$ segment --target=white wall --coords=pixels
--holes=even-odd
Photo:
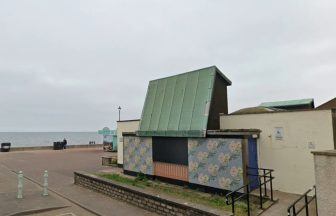
[[[236,115],[222,115],[220,119],[220,129],[258,129],[262,130],[258,143],[259,159],[259,166],[263,168],[270,168],[275,170],[274,174],[276,178],[274,184],[274,188],[281,191],[300,194],[303,193],[315,184],[314,169],[314,161],[311,151],[316,150],[327,150],[334,149],[332,121],[331,110],[320,110],[318,111],[279,112],[275,113]],[[283,140],[277,140],[275,136],[275,127],[283,127]]]
[[[121,121],[117,122],[117,130],[118,148],[118,164],[123,164],[123,140],[122,133],[125,132],[134,132],[138,130],[139,128],[139,126],[140,120],[132,120],[130,121]]]

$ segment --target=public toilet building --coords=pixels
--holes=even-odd
[[[123,168],[125,173],[133,175],[140,173],[168,180],[187,183],[204,187],[225,190],[234,190],[248,183],[251,178],[247,176],[247,167],[258,168],[257,139],[261,131],[252,129],[246,130],[219,130],[219,113],[228,113],[227,88],[232,83],[216,66],[206,68],[156,80],[150,81],[149,84],[138,131],[134,133],[123,133]],[[255,170],[248,173],[259,171]]]
[[[315,110],[285,111],[276,111],[260,113],[255,113],[247,112],[247,115],[240,112],[234,112],[240,114],[221,114],[220,121],[222,130],[237,130],[253,128],[261,131],[257,144],[258,148],[258,161],[264,168],[273,168],[276,172],[276,178],[274,181],[274,189],[290,193],[302,194],[315,184],[314,163],[314,159],[311,151],[319,151],[335,149],[336,137],[336,110],[321,110],[313,109]]]

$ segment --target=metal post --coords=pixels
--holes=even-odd
[[[119,105],[118,109],[119,113],[119,120],[120,122],[120,117],[121,107]]]
[[[250,206],[249,193],[250,193],[249,189],[249,185],[247,185],[247,205],[248,211],[247,209],[248,213],[248,216],[250,216]]]
[[[231,195],[232,203],[232,212],[234,216],[235,214],[235,205],[234,207],[235,203],[233,202],[235,202],[234,198],[234,194]]]
[[[309,208],[308,201],[307,193],[304,198],[305,198],[305,204],[306,216],[309,216],[309,209],[308,206]]]
[[[267,189],[266,176],[266,171],[267,170],[263,169],[264,181],[264,188],[265,192],[263,193],[265,193],[265,197],[267,197]]]
[[[48,172],[46,169],[44,172],[44,176],[42,177],[44,177],[43,192],[43,196],[48,196]]]
[[[272,171],[270,171],[270,183],[271,197],[271,201],[274,201],[273,196],[273,187],[272,182],[273,178],[272,175]]]
[[[18,199],[22,199],[23,197],[23,172],[21,171],[19,171],[18,176],[18,192],[17,197]]]
[[[314,186],[315,192],[315,202],[316,212],[316,216],[318,216],[318,208],[317,199],[316,186]]]
[[[260,208],[262,209],[263,208],[262,197],[262,188],[261,177],[259,177],[259,183],[260,181],[259,187],[259,191],[260,199],[259,197],[260,203]]]
[[[298,215],[296,213],[295,204],[293,207],[293,216],[294,216]]]

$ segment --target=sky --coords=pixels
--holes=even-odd
[[[90,0],[25,0],[0,0],[0,131],[95,131],[106,126],[115,127],[118,116],[117,106],[122,106],[121,119],[129,119],[140,118],[149,80],[215,65],[234,83],[229,88],[229,113],[244,107],[257,106],[262,102],[306,98],[314,98],[316,106],[336,97],[336,2],[320,0],[284,0],[280,1],[260,0],[251,1],[213,0]]]

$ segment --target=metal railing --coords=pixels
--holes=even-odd
[[[247,167],[247,176],[253,176],[258,177],[259,186],[260,204],[262,209],[262,198],[265,197],[268,198],[267,190],[268,190],[267,185],[269,182],[270,192],[270,200],[273,201],[274,201],[273,192],[273,180],[274,178],[271,173],[275,171],[272,169],[259,168]],[[258,175],[250,173],[249,174],[249,170],[256,170],[258,171]],[[263,195],[263,189],[264,191],[264,197]],[[262,181],[263,179],[263,183]]]
[[[258,178],[253,181],[249,182],[249,184],[247,184],[227,194],[226,195],[226,204],[231,206],[232,212],[234,216],[235,214],[235,206],[236,202],[243,199],[244,198],[246,198],[247,206],[247,212],[248,216],[250,216],[251,215],[250,204],[251,184],[257,182],[259,190],[259,205],[262,210],[263,208],[263,200],[264,198],[268,198],[267,193],[267,183],[269,183],[270,187],[270,192],[271,198],[270,196],[271,201],[274,201],[273,194],[273,186],[272,182],[274,178],[271,173],[275,170],[270,169],[258,168],[247,167],[247,170],[251,169],[256,170],[258,170],[258,175],[247,172],[248,177],[249,176],[254,176]],[[263,188],[264,190],[264,196],[263,193]]]
[[[250,199],[249,194],[250,196],[249,184],[247,184],[227,194],[226,195],[226,203],[227,205],[231,205],[233,215],[235,215],[235,203],[240,200],[246,197],[247,202],[247,206],[248,210],[247,209],[248,215],[249,216],[250,216]],[[238,192],[242,190],[245,190],[245,192],[241,193],[242,192]]]
[[[290,216],[296,216],[301,212],[304,210],[305,210],[306,216],[309,216],[309,205],[314,199],[315,203],[316,216],[318,216],[317,200],[316,195],[316,187],[314,184],[313,188],[312,188],[307,191],[289,206],[287,210],[287,215]],[[298,205],[302,200],[304,201],[304,205],[300,207],[297,207],[297,203]],[[307,195],[314,191],[314,195],[313,196],[309,196]]]

